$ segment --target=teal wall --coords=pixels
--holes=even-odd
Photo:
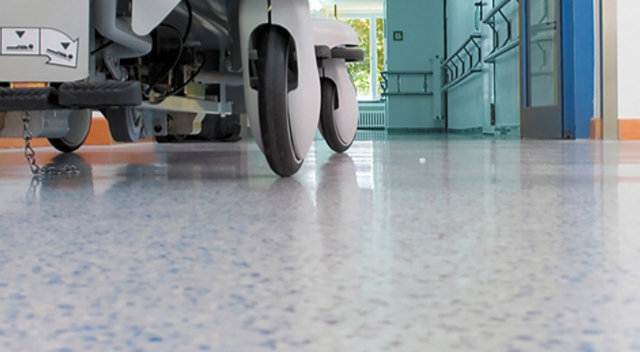
[[[434,92],[434,96],[427,97],[405,96],[392,96],[387,98],[387,128],[441,129],[445,127],[441,98],[440,62],[444,57],[444,26],[445,0],[387,0],[385,6],[387,24],[385,29],[387,40],[387,71],[433,71],[437,73],[429,80],[430,90]],[[451,131],[481,131],[485,133],[495,133],[495,127],[513,129],[519,125],[520,102],[519,97],[519,53],[517,47],[499,58],[495,64],[483,64],[481,73],[475,73],[448,91],[448,126]],[[447,40],[448,55],[452,54],[473,32],[479,32],[483,35],[480,41],[484,56],[488,55],[494,46],[491,28],[480,21],[476,14],[475,0],[446,0]],[[514,20],[513,29],[513,37],[518,37],[518,1],[512,1],[504,10],[505,14]],[[393,41],[393,31],[404,31],[404,41]],[[496,127],[491,125],[491,103],[496,105]],[[506,28],[503,21],[498,21],[498,28],[501,33],[501,39],[505,38]],[[484,13],[490,11],[493,5],[493,0],[485,1]],[[403,84],[403,89],[413,84],[407,77]],[[394,88],[395,82],[391,82],[390,87]]]
[[[444,52],[443,15],[443,0],[387,0],[385,6],[387,24],[385,29],[387,41],[387,71],[433,71],[437,73],[429,78],[430,90],[436,94],[432,96],[390,96],[387,100],[387,127],[391,129],[444,129],[444,120],[439,118],[441,114],[439,70],[439,62]],[[393,41],[393,31],[403,31],[404,35],[403,41]],[[418,85],[420,82],[410,82],[408,77],[403,84],[403,88],[407,85]]]
[[[485,122],[490,121],[490,103],[492,99],[490,87],[490,77],[489,66],[483,65],[483,72],[473,74],[460,83],[449,89],[448,94],[448,125],[450,131],[465,131],[483,129]],[[478,24],[478,29],[476,29],[477,22],[475,0],[447,0],[447,57],[451,57],[469,37],[473,33],[482,32],[484,24]],[[488,33],[484,34],[480,44],[488,41],[483,40],[488,37]],[[486,51],[483,44],[483,56]]]
[[[444,125],[441,92],[440,62],[446,57],[450,57],[472,34],[479,32],[482,37],[479,41],[484,59],[493,52],[493,30],[478,17],[476,0],[386,0],[387,71],[432,71],[436,73],[430,80],[429,84],[434,96],[428,97],[404,96],[387,98],[387,128],[443,129]],[[480,131],[489,134],[511,131],[513,135],[518,135],[520,122],[520,52],[517,46],[490,63],[482,63],[482,72],[473,74],[448,90],[446,117],[450,131]],[[564,116],[565,135],[580,138],[588,136],[589,119],[593,109],[593,4],[569,0],[562,0],[564,15],[564,44],[565,86]],[[519,20],[519,1],[513,0],[501,10],[511,22],[512,40],[518,40],[520,27]],[[496,22],[501,43],[507,38],[507,23],[498,15]],[[485,16],[501,0],[484,0],[482,12]],[[404,31],[404,41],[393,41],[393,31]],[[402,87],[421,85],[406,78]],[[537,7],[552,0],[531,0]],[[445,20],[447,33],[447,52],[445,56],[444,34]],[[492,104],[495,108],[495,126],[491,120]]]
[[[482,72],[471,75],[459,84],[451,88],[448,93],[448,109],[449,129],[453,131],[480,130],[491,135],[496,130],[491,124],[491,104],[496,103],[496,127],[501,128],[507,127],[512,129],[519,125],[519,57],[517,48],[498,58],[495,64],[482,63]],[[479,43],[483,49],[483,58],[490,54],[493,48],[493,38],[491,28],[481,21],[475,7],[476,0],[447,0],[447,6],[448,56],[452,55],[467,39],[473,32],[478,32],[483,36]],[[518,29],[517,21],[518,17],[518,2],[514,1],[504,9],[505,14],[516,22],[512,26],[514,36],[517,37]],[[502,41],[506,38],[506,24],[501,20],[497,20],[497,27]],[[493,6],[492,1],[486,1],[482,13],[487,14]]]
[[[496,128],[511,128],[518,127],[520,123],[520,66],[519,49],[517,47],[499,57],[493,67],[495,71],[495,93],[496,115]],[[519,26],[519,10],[517,1],[513,0],[504,7],[503,11],[508,18],[513,21],[512,27],[514,40],[518,38]],[[499,31],[501,40],[505,39],[507,32],[505,22],[499,21],[497,27]],[[487,12],[491,9],[491,6],[487,6],[484,11]]]
[[[495,93],[496,111],[496,128],[517,128],[520,123],[520,87],[519,64],[519,52],[517,48],[497,59],[495,67],[495,79],[496,89]]]

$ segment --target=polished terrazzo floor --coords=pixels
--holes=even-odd
[[[640,351],[640,144],[608,142],[546,142],[411,135],[356,142],[348,155],[334,155],[318,140],[299,175],[291,179],[276,179],[253,143],[158,145],[149,144],[86,148],[76,155],[58,158],[52,149],[37,150],[40,163],[77,164],[81,175],[32,180],[20,151],[0,153],[0,351],[203,351],[236,352],[269,351],[366,352],[391,351],[508,351]]]

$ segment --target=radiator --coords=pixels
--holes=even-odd
[[[365,128],[363,129],[372,128],[385,128],[385,114],[384,110],[380,111],[360,111],[359,116],[359,128]]]

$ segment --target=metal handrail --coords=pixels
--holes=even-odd
[[[429,91],[428,77],[433,75],[433,71],[385,71],[380,73],[383,79],[381,83],[383,91],[382,96],[414,95],[433,95],[433,92]],[[402,91],[402,76],[423,76],[423,91]],[[390,76],[396,76],[396,91],[392,92],[389,91],[389,84]]]
[[[469,37],[447,60],[443,61],[441,68],[443,72],[444,78],[442,89],[445,91],[456,85],[474,73],[481,72],[482,70],[480,66],[482,62],[482,49],[477,40],[482,38],[481,33],[472,33]],[[477,51],[477,57],[475,57],[471,51]]]
[[[519,36],[514,37],[512,20],[503,12],[504,7],[512,1],[512,0],[503,0],[492,8],[486,15],[483,22],[491,27],[493,34],[493,49],[484,60],[486,63],[495,63],[497,58],[505,54],[519,45]],[[496,19],[499,15],[507,25],[507,34],[505,40],[501,41],[498,29],[496,27]],[[519,2],[521,0],[513,0]]]
[[[503,0],[498,4],[493,7],[486,15],[485,19],[483,21],[488,24],[498,13],[502,11],[502,10],[506,5],[512,1],[513,0]],[[519,0],[515,1],[519,2]]]
[[[474,33],[469,36],[469,38],[454,52],[456,53],[442,63],[443,66],[446,65],[456,57],[460,52],[464,50],[465,47],[473,41],[475,44],[475,39],[481,39],[481,33]],[[477,44],[476,42],[476,46],[478,46]]]
[[[494,51],[485,57],[484,62],[489,63],[495,63],[498,58],[503,55],[515,48],[516,48],[520,45],[519,40],[512,40],[511,42],[505,45]]]

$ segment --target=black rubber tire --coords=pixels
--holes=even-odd
[[[77,111],[73,111],[69,119],[70,132],[64,138],[52,138],[48,139],[49,143],[57,150],[64,153],[71,153],[79,149],[84,143],[89,133],[92,121],[91,111],[85,111],[79,110]],[[79,128],[81,130],[71,130],[75,127]]]
[[[291,132],[288,102],[289,82],[288,84],[290,62],[292,53],[292,43],[287,33],[277,27],[270,27],[265,30],[263,38],[258,42],[258,95],[260,127],[264,154],[272,170],[277,174],[283,177],[290,177],[299,170],[303,162],[302,158],[297,155]]]
[[[237,141],[241,139],[241,133],[240,116],[237,114],[233,114],[222,117],[218,115],[207,115],[202,122],[202,130],[198,135],[189,137],[188,139],[202,140],[207,141],[219,141],[223,142],[230,141]]]
[[[346,142],[340,137],[335,122],[334,111],[337,107],[337,89],[334,83],[330,79],[322,78],[321,81],[321,105],[319,129],[326,142],[331,149],[338,153],[343,153],[351,147],[353,140]]]
[[[124,106],[123,107],[109,108],[103,109],[101,110],[107,120],[112,138],[117,142],[137,142],[140,138],[142,126],[141,118],[137,115],[138,113],[134,107]]]

